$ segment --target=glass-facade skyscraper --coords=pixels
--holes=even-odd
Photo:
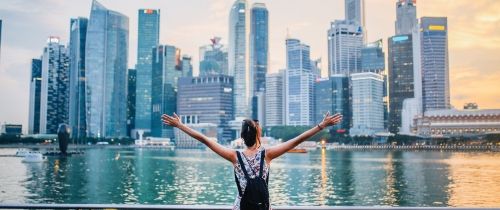
[[[129,29],[129,22],[128,17],[122,14],[108,9],[98,2],[94,0],[92,4],[90,16],[87,29],[86,50],[85,54],[86,80],[87,129],[90,137],[104,138],[122,137],[126,137],[127,127],[127,72]]]
[[[352,127],[350,130],[350,134],[354,136],[372,136],[379,132],[384,131],[384,116],[383,87],[384,83],[383,76],[377,73],[369,72],[365,72],[363,73],[359,73],[351,74],[352,94]]]
[[[284,116],[284,79],[285,73],[284,75],[285,70],[281,70],[277,73],[269,74],[266,75],[266,80],[265,87],[266,85],[265,98],[265,126],[281,126],[285,124],[283,116]]]
[[[137,71],[134,69],[130,69],[129,68],[127,78],[128,76],[127,89],[127,135],[129,135],[134,139],[136,139],[136,135],[131,133],[133,132],[132,131],[135,127],[135,118],[136,108],[135,110],[136,102],[136,95]]]
[[[0,61],[1,59],[1,53],[2,39],[2,21],[0,18]]]
[[[160,45],[153,49],[152,70],[151,80],[152,84],[151,97],[152,95],[151,116],[151,136],[156,137],[161,137],[174,138],[173,128],[169,126],[166,126],[161,123],[161,114],[167,114],[172,115],[176,108],[176,95],[178,78],[181,78],[183,71],[178,67],[180,58],[176,55],[181,52],[176,47],[167,45]]]
[[[160,10],[150,9],[138,9],[138,40],[136,72],[137,74],[136,98],[137,96],[136,105],[135,129],[150,131],[151,125],[152,81],[151,79],[152,75],[152,48],[157,46],[159,43],[160,19]]]
[[[40,110],[40,134],[56,134],[60,123],[68,124],[69,102],[69,55],[68,50],[65,46],[60,44],[58,37],[50,37],[42,55],[42,80],[41,87]]]
[[[219,142],[225,144],[234,139],[233,133],[228,124],[228,122],[234,119],[233,92],[233,77],[225,75],[206,75],[208,76],[192,77],[183,77],[179,79],[179,83],[177,99],[177,114],[181,116],[192,115],[198,116],[197,117],[196,123],[212,123],[217,125],[217,138],[222,141]]]
[[[228,52],[220,42],[220,37],[215,37],[211,39],[211,44],[200,47],[199,52],[200,57],[199,70],[200,70],[199,74],[200,76],[211,75],[219,75],[221,74],[228,75]]]
[[[308,45],[303,44],[297,39],[292,39],[290,38],[286,40],[287,60],[287,68],[285,72],[285,117],[285,124],[295,126],[303,125],[305,126],[312,125],[314,120],[313,109],[313,87],[314,75],[311,70],[310,49]]]
[[[396,5],[396,18],[395,27],[396,35],[398,35],[411,34],[413,29],[415,28],[418,22],[417,19],[416,0],[397,0]]]
[[[77,139],[85,137],[87,132],[86,125],[85,86],[85,53],[86,39],[88,19],[80,17],[78,18],[70,19],[70,37],[69,50],[70,62],[69,67],[70,71],[69,94],[69,124],[72,130],[71,134],[73,138]]]
[[[268,11],[264,3],[254,3],[251,9],[250,34],[250,87],[252,99],[252,119],[256,119],[261,121],[263,126],[265,122],[264,97],[266,74],[268,70],[269,51],[268,34],[269,28]]]
[[[42,72],[42,59],[32,59],[31,66],[30,92],[29,107],[28,133],[29,134],[40,134],[40,116],[41,94]]]
[[[314,122],[317,123],[321,122],[328,111],[332,114],[338,113],[342,114],[343,118],[342,122],[339,124],[334,126],[335,132],[345,134],[343,133],[347,133],[350,128],[351,116],[350,96],[349,81],[349,77],[341,74],[333,75],[328,78],[317,79],[314,84],[314,105],[315,109],[314,114]]]
[[[449,71],[448,46],[448,36],[447,17],[422,17],[420,25],[421,53],[422,85],[422,103],[424,111],[440,109],[448,109],[451,107],[450,102]]]
[[[403,105],[403,100],[414,97],[414,76],[412,35],[398,35],[388,38],[388,45],[389,49],[388,56],[388,62],[389,102],[389,131],[392,133],[398,133],[401,126],[401,116]]]
[[[329,75],[340,74],[347,74],[361,72],[361,49],[363,46],[363,27],[355,21],[345,20],[337,20],[331,23],[331,27],[328,31],[328,57]]]
[[[382,40],[378,40],[378,41],[371,43],[366,44],[361,50],[361,66],[362,72],[369,72],[380,73],[384,71],[385,67],[385,54],[383,51],[383,47]]]
[[[252,93],[254,96],[256,93],[265,89],[265,76],[268,70],[269,50],[268,32],[269,30],[268,11],[264,3],[256,3],[252,5],[251,13],[250,36],[250,77],[253,82],[251,85]]]
[[[358,22],[357,23],[364,29],[366,29],[365,20],[365,4],[364,0],[345,0],[345,20]],[[365,39],[366,37],[366,30],[363,30],[363,35]]]
[[[251,80],[249,70],[248,40],[247,27],[248,9],[246,0],[236,0],[233,4],[231,8],[229,20],[229,37],[228,60],[229,75],[234,77],[234,95],[235,117],[249,117],[251,113],[250,105],[251,93],[250,84]]]

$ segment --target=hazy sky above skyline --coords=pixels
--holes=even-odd
[[[460,109],[465,102],[477,102],[481,108],[500,108],[500,85],[496,84],[500,79],[500,0],[417,0],[418,16],[448,16],[451,96],[452,105]],[[27,128],[29,97],[30,60],[40,56],[49,36],[60,36],[62,43],[67,43],[69,38],[69,26],[70,18],[81,16],[88,17],[90,13],[91,0],[2,0],[0,4],[0,17],[3,21],[0,72],[0,123],[22,123],[26,132]],[[233,0],[151,0],[147,1],[125,0],[100,0],[105,7],[123,13],[129,17],[129,67],[134,67],[136,60],[137,38],[137,10],[141,8],[157,8],[161,10],[160,43],[174,45],[181,49],[182,53],[193,57],[194,72],[198,72],[198,48],[209,43],[209,39],[214,36],[221,36],[223,43],[227,43],[228,33],[228,16]],[[327,31],[332,20],[344,18],[344,0],[261,0],[248,2],[262,2],[266,4],[269,11],[270,72],[274,72],[285,67],[285,40],[288,27],[290,35],[311,46],[312,59],[321,57],[323,61],[323,72],[326,73],[327,63]],[[394,35],[395,7],[396,0],[366,0],[366,22],[369,42],[383,38],[385,51],[387,57],[387,38]]]

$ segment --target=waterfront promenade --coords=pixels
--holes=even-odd
[[[0,204],[0,209],[138,209],[142,210],[149,209],[185,210],[228,210],[232,209],[232,206],[213,205],[130,205],[108,204]],[[383,210],[385,209],[392,210],[461,210],[485,209],[492,210],[500,210],[500,208],[464,208],[442,207],[393,207],[387,206],[365,207],[353,206],[355,207],[333,206],[278,206],[272,208],[275,210]]]
[[[420,150],[425,151],[442,151],[440,150],[449,151],[493,151],[500,152],[500,146],[492,145],[326,145],[324,148],[328,150],[351,150],[355,151],[374,150],[393,150],[416,151]],[[54,151],[58,151],[58,145],[56,144],[37,145],[33,144],[6,144],[4,145],[0,145],[0,148],[22,148],[38,150]],[[69,150],[77,150],[97,148],[102,148],[104,147],[113,149],[128,148],[135,148],[135,145],[80,145],[70,144],[68,147]],[[150,147],[141,147],[144,148],[161,149],[161,146],[152,146]],[[318,148],[322,148],[319,145]]]

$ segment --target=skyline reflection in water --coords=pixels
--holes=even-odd
[[[273,161],[270,170],[270,191],[272,205],[373,206],[377,205],[400,206],[465,206],[469,207],[500,206],[500,153],[446,152],[373,151],[369,152],[351,151],[335,151],[321,149],[305,154],[287,154]],[[232,165],[209,151],[193,150],[180,150],[170,151],[126,148],[118,149],[88,149],[84,155],[68,157],[50,157],[46,163],[36,164],[23,164],[20,157],[0,157],[0,173],[0,203],[72,203],[159,204],[213,204],[232,205],[237,192],[235,184]],[[15,149],[0,149],[0,155],[15,154]]]

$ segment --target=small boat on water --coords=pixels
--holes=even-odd
[[[39,152],[27,150],[28,149],[20,148],[22,149],[18,149],[16,152],[16,155],[14,156],[20,157],[24,157],[30,154],[34,154],[39,153]]]
[[[47,161],[47,158],[40,153],[29,153],[31,154],[27,154],[22,161],[22,162],[27,163],[36,163],[43,162]]]
[[[303,148],[296,148],[289,150],[288,153],[307,153],[307,150]]]

